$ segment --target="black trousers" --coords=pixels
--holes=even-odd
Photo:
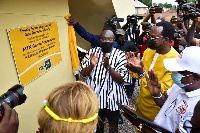
[[[96,133],[104,133],[104,126],[105,118],[107,118],[109,123],[109,133],[118,133],[118,126],[119,112],[120,114],[119,110],[115,111],[112,111],[108,109],[101,109],[99,112],[99,117],[100,117],[98,122],[97,129]]]

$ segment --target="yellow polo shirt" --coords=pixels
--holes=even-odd
[[[137,99],[136,103],[137,107],[137,114],[144,118],[149,119],[147,120],[153,121],[155,117],[158,113],[160,109],[160,108],[154,101],[148,89],[147,84],[145,77],[141,78],[141,83],[140,92]],[[171,46],[171,50],[167,53],[163,55],[161,54],[158,55],[157,59],[153,68],[156,73],[158,77],[158,79],[161,83],[161,92],[163,93],[167,91],[174,83],[172,79],[171,78],[171,74],[172,72],[167,70],[164,66],[163,60],[166,58],[175,58],[179,55],[177,51],[172,47]],[[155,50],[147,49],[146,49],[143,55],[143,61],[144,65],[143,70],[144,70],[148,71],[153,59],[156,52]],[[134,77],[135,75],[135,74],[130,72],[131,76]]]

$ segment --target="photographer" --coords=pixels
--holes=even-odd
[[[15,133],[19,130],[18,129],[19,124],[18,115],[14,108],[15,106],[23,104],[26,100],[26,98],[27,98],[25,94],[23,94],[24,87],[18,84],[17,84],[12,87],[5,93],[0,96],[0,133]]]
[[[154,17],[155,13],[155,7],[150,7],[149,12],[149,13],[145,18],[143,21],[144,22],[148,22],[148,21],[151,17],[151,22],[152,24],[156,24],[155,15]]]
[[[0,123],[0,133],[17,133],[18,131],[19,124],[18,115],[16,111],[14,111],[16,110],[10,107],[10,106],[3,102],[2,105],[4,107],[5,111],[4,110],[4,115]]]
[[[186,41],[184,37],[179,34],[178,37],[174,38],[174,49],[179,53],[181,53],[184,48],[185,47],[186,47],[188,43]]]
[[[147,38],[144,36],[148,35],[151,29],[152,25],[148,22],[143,22],[141,23],[143,32],[142,33],[138,38],[137,42],[137,46],[140,50],[140,56],[143,57],[143,54],[147,47],[146,46],[147,42]]]
[[[175,28],[175,32],[172,43],[173,43],[173,46],[175,50],[179,53],[182,51],[187,44],[186,40],[185,39],[186,33],[187,35],[187,30],[184,25],[182,20],[176,18],[179,18],[180,16],[177,17],[173,16],[172,17],[170,21]]]
[[[187,35],[187,30],[182,19],[182,14],[180,13],[176,15],[178,16],[176,17],[177,16],[172,16],[172,19],[171,17],[170,21],[173,25],[174,26],[176,31],[181,30],[179,29],[183,29]]]
[[[191,27],[190,27],[186,36],[186,41],[190,43],[187,45],[191,46],[195,46],[199,44],[198,43],[197,39],[194,38],[194,30],[195,30],[197,25],[199,25],[200,21],[200,13],[199,12],[195,12],[196,16],[199,16],[197,17],[191,18],[193,21]]]
[[[150,7],[149,12],[149,14],[144,18],[143,22],[146,23],[145,25],[141,23],[142,24],[142,28],[143,32],[141,34],[138,38],[137,43],[138,48],[140,49],[140,54],[142,58],[143,56],[143,54],[147,47],[146,48],[147,41],[146,41],[147,39],[145,37],[146,33],[147,35],[151,29],[150,28],[151,24],[156,24],[155,15],[154,17],[155,12],[155,8],[154,7]],[[151,17],[151,23],[148,22],[148,21]]]
[[[128,35],[124,38],[127,40],[131,41],[135,44],[136,44],[138,37],[140,33],[140,26],[138,25],[138,21],[139,19],[143,19],[143,18],[142,16],[138,16],[134,14],[132,15],[128,15],[127,18],[127,23],[123,26],[122,27],[127,34]]]

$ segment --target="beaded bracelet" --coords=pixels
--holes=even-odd
[[[162,93],[160,91],[160,96],[156,97],[152,96],[153,98],[158,99],[162,97]]]
[[[147,71],[145,69],[142,74],[138,75],[138,78],[140,78],[144,76]]]

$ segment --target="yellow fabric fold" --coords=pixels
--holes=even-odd
[[[70,54],[71,56],[72,67],[74,75],[78,74],[79,72],[78,73],[78,69],[80,66],[80,61],[78,56],[77,47],[75,32],[74,28],[72,28],[74,27],[69,25],[68,27],[69,41]],[[68,20],[71,15],[72,14],[69,14],[65,16],[65,19]]]

